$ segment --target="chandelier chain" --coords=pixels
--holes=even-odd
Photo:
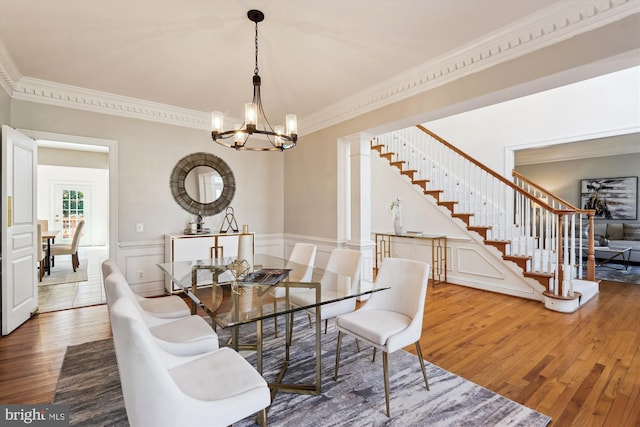
[[[254,75],[258,75],[259,74],[258,63],[258,24],[256,21],[255,26],[255,64]]]

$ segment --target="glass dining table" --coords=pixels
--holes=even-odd
[[[274,380],[269,383],[273,397],[277,391],[307,394],[321,394],[321,310],[323,305],[384,290],[385,286],[372,283],[361,284],[357,289],[352,289],[350,278],[318,269],[314,269],[311,282],[293,282],[288,279],[289,270],[298,267],[284,259],[264,254],[255,254],[254,265],[250,266],[234,257],[171,262],[158,264],[159,268],[190,298],[193,314],[200,308],[211,317],[215,327],[229,328],[231,333],[230,345],[236,350],[256,350],[256,369],[263,375],[263,321],[285,315],[284,359],[280,371]],[[315,383],[291,384],[282,382],[290,361],[292,312],[307,310],[315,317]],[[240,325],[255,324],[256,329],[255,343],[241,343]],[[307,292],[315,296],[307,306],[295,306],[290,303],[290,296],[297,292]],[[319,281],[323,278],[324,283],[331,283],[331,291],[326,289],[324,294]]]

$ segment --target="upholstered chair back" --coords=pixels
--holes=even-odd
[[[292,269],[289,274],[289,280],[293,282],[307,282],[311,281],[317,249],[315,245],[304,243],[296,243],[289,258],[286,268]]]
[[[321,285],[323,290],[337,289],[340,285],[339,280],[344,279],[350,280],[350,286],[352,291],[356,291],[359,283],[362,260],[362,254],[358,251],[340,248],[337,248],[332,251],[321,281]],[[352,301],[355,305],[355,300]]]
[[[80,220],[76,226],[72,240],[71,245],[71,251],[72,253],[76,253],[78,251],[79,243],[83,229],[85,224],[85,220]]]
[[[419,340],[422,332],[422,326],[430,266],[420,261],[396,258],[385,258],[381,265],[376,278],[376,283],[381,286],[390,287],[389,289],[373,293],[360,310],[383,310],[403,314],[412,320],[409,327],[404,331],[389,339],[388,344],[388,352],[392,352],[407,345]]]

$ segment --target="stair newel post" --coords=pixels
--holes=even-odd
[[[568,242],[569,230],[569,221],[565,218],[565,214],[562,214],[561,217],[563,222],[562,233],[562,239],[564,243],[562,249],[561,253],[562,259],[562,283],[561,296],[565,297],[570,296],[570,289],[568,276],[570,280],[570,274],[567,274],[569,269],[569,264],[567,263],[569,258],[569,245],[565,243]]]
[[[588,241],[587,267],[587,280],[591,281],[595,281],[595,255],[594,232],[594,226],[595,210],[589,210],[587,215],[588,215],[589,226]]]
[[[561,295],[562,291],[561,289],[564,278],[564,273],[562,269],[563,257],[563,250],[564,246],[563,241],[563,215],[558,213],[557,220],[557,249],[555,254],[556,260],[556,277],[554,291],[554,295]]]
[[[576,269],[575,265],[576,261],[576,237],[575,235],[576,225],[575,221],[576,217],[576,212],[571,213],[571,227],[569,231],[571,235],[569,240],[570,248],[569,247],[570,252],[568,261],[567,265],[569,266],[571,273],[569,284],[569,296],[574,297],[573,281],[575,274]]]

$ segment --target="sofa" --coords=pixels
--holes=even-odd
[[[596,258],[598,258],[597,249],[598,246],[618,247],[631,247],[630,261],[636,263],[640,263],[640,224],[616,223],[615,222],[605,223],[596,222],[594,226],[594,241],[596,248]]]

